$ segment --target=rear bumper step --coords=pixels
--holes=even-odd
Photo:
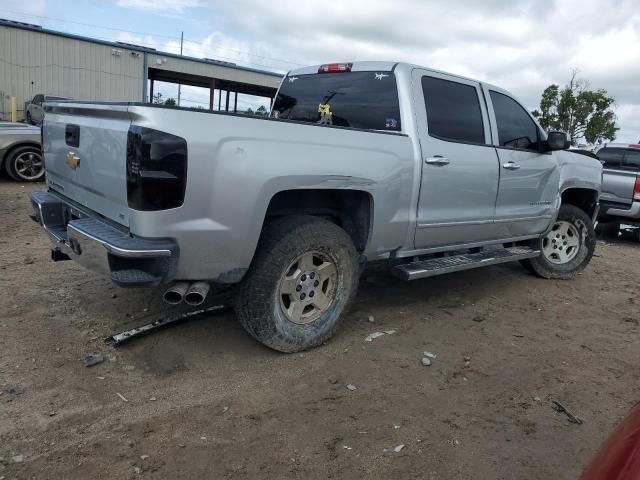
[[[540,255],[540,251],[526,247],[517,246],[501,249],[470,254],[466,254],[430,259],[396,266],[391,270],[395,276],[404,280],[412,280],[481,267],[536,257]]]
[[[73,259],[88,269],[102,273],[110,277],[112,281],[122,286],[150,286],[170,281],[175,270],[178,254],[178,247],[174,241],[165,239],[152,240],[135,237],[107,223],[80,210],[62,197],[46,191],[38,191],[31,194],[31,200],[34,211],[31,218],[42,226],[52,242],[52,259],[57,260]]]

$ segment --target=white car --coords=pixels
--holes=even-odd
[[[38,94],[33,97],[31,102],[27,105],[26,112],[26,119],[28,123],[35,125],[41,125],[44,118],[44,112],[42,104],[47,101],[53,101],[70,100],[69,98],[60,96],[54,96],[48,95]]]

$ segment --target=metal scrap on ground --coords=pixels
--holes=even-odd
[[[557,412],[564,413],[568,418],[569,422],[579,424],[583,424],[583,420],[578,417],[568,410],[563,404],[558,401],[552,401],[553,407]]]

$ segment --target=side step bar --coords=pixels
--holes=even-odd
[[[540,251],[532,249],[528,247],[516,246],[506,248],[467,254],[436,258],[395,266],[392,270],[393,275],[404,280],[412,280],[481,267],[536,257],[540,255]]]

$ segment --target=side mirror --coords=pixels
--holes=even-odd
[[[556,131],[552,131],[548,133],[546,144],[547,143],[548,151],[554,151],[566,149],[570,148],[570,143],[567,136],[565,132]]]

